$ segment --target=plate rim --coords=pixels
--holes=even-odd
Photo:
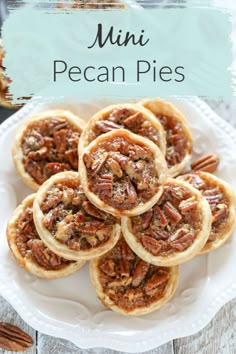
[[[154,338],[150,338],[152,331],[148,332],[150,334],[144,338],[146,339],[134,340],[134,336],[126,336],[119,334],[113,334],[110,336],[101,336],[101,331],[92,330],[82,327],[81,323],[75,326],[76,329],[67,328],[62,324],[51,319],[46,324],[45,317],[38,310],[24,302],[23,299],[16,295],[13,289],[8,288],[7,283],[0,281],[0,295],[8,301],[21,317],[27,323],[36,330],[42,333],[68,340],[83,349],[88,349],[100,347],[129,352],[138,353],[136,352],[151,350],[174,339],[192,335],[196,333],[206,326],[220,309],[224,305],[236,296],[236,280],[226,288],[224,292],[218,295],[211,303],[208,307],[207,311],[201,313],[197,320],[191,326],[187,325],[181,325],[180,327],[162,332],[160,336],[154,336]],[[187,99],[177,99],[186,102],[198,109],[209,119],[231,137],[236,146],[236,130],[226,121],[225,121],[212,110],[208,104],[196,97],[192,97]],[[20,120],[36,106],[37,100],[35,102],[31,101],[15,113],[0,125],[0,138],[12,125]],[[78,334],[75,336],[75,330]],[[1,278],[1,270],[0,272],[0,280]]]

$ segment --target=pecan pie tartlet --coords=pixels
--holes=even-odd
[[[91,202],[100,209],[108,212],[118,217],[125,215],[137,215],[151,208],[159,198],[163,191],[162,183],[167,179],[167,169],[165,160],[163,155],[157,146],[151,141],[123,129],[118,129],[102,135],[96,139],[85,148],[83,153],[80,157],[80,171],[81,182],[86,195]]]
[[[166,155],[167,164],[169,169],[169,174],[174,177],[180,174],[182,170],[186,167],[190,160],[192,153],[192,147],[193,143],[191,133],[186,122],[185,118],[182,113],[178,110],[171,104],[167,102],[158,99],[154,99],[141,102],[143,106],[151,111],[157,118],[161,123],[166,133],[166,142],[167,146]]]
[[[34,194],[27,197],[17,208],[14,212],[7,226],[7,238],[10,249],[17,262],[27,271],[39,277],[49,279],[63,277],[71,274],[80,269],[85,263],[85,261],[69,261],[59,256],[50,250],[43,242],[40,238],[36,229],[33,219],[33,203],[36,195]]]
[[[105,108],[96,113],[89,121],[84,129],[80,139],[79,148],[79,153],[81,154],[85,148],[95,139],[102,134],[118,129],[127,129],[134,133],[151,140],[160,148],[161,152],[165,155],[166,151],[166,138],[164,130],[161,124],[151,112],[140,105],[127,103],[123,104],[113,105]]]
[[[67,171],[58,174],[52,177],[42,185],[37,193],[34,203],[33,210],[34,219],[37,230],[41,238],[49,248],[61,256],[71,260],[90,259],[101,255],[108,251],[115,245],[119,238],[121,230],[118,220],[109,214],[99,210],[90,203],[84,193],[80,183],[79,174],[75,172]]]
[[[170,266],[182,263],[194,257],[202,249],[206,242],[210,233],[212,217],[209,205],[200,192],[187,183],[182,181],[170,178],[165,184],[162,196],[154,206],[144,214],[132,218],[122,217],[122,229],[125,238],[132,250],[142,259],[153,264],[163,266]]]
[[[203,248],[199,253],[202,254],[207,253],[223,245],[232,233],[235,225],[236,215],[236,200],[235,193],[232,189],[228,184],[217,177],[211,174],[206,172],[198,171],[199,172],[190,173],[179,177],[179,179],[183,180],[191,184],[194,188],[198,189],[208,202],[210,206],[212,214],[212,225],[210,234],[206,244]]]
[[[50,177],[56,173],[71,170],[78,171],[78,144],[80,135],[85,124],[83,120],[68,111],[60,110],[51,110],[31,116],[28,120],[26,120],[16,134],[12,150],[15,167],[25,183],[31,188],[36,190]]]
[[[112,310],[120,313],[126,315],[138,316],[147,314],[158,309],[166,303],[173,295],[176,289],[178,280],[178,266],[170,267],[161,267],[149,264],[139,258],[129,247],[122,237],[117,244],[110,252],[98,258],[91,261],[90,266],[90,276],[98,297],[104,305],[108,307]]]
[[[85,9],[106,9],[119,8],[123,8],[126,6],[125,5],[122,1],[116,0],[76,0],[68,2],[67,4],[65,0],[63,1],[65,2],[59,2],[57,6],[59,8],[71,8],[76,9],[74,8]]]
[[[4,49],[2,45],[2,41],[0,38],[0,105],[5,107],[8,108],[14,108],[14,107],[11,103],[8,96],[8,88],[11,81],[8,77],[5,76],[5,69],[3,66],[3,60],[5,53]]]

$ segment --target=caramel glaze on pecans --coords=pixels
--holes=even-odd
[[[73,250],[88,250],[92,248],[95,248],[107,242],[113,229],[114,225],[117,221],[114,217],[99,210],[88,201],[80,185],[74,180],[68,180],[66,186],[59,183],[55,184],[48,190],[45,198],[40,207],[44,215],[43,224],[46,229],[60,242],[67,245],[67,247]]]
[[[41,184],[54,174],[69,170],[78,171],[78,154],[77,150],[80,132],[65,119],[56,117],[42,120],[31,124],[28,129],[27,132],[22,141],[22,148],[24,156],[23,162],[26,170],[33,179],[39,184]]]
[[[174,252],[181,252],[185,250],[193,244],[195,238],[201,222],[199,219],[197,208],[198,202],[188,189],[181,186],[176,186],[168,185],[164,187],[164,191],[159,201],[152,209],[141,215],[132,218],[132,231],[144,248],[154,256],[162,256],[170,254]]]
[[[184,131],[181,123],[173,117],[169,117],[162,115],[157,115],[158,120],[160,121],[163,127],[166,132],[166,139],[167,147],[166,158],[167,164],[169,168],[178,164],[182,162],[186,155],[186,150],[191,152],[191,147]]]
[[[17,228],[16,245],[22,257],[28,259],[30,258],[40,266],[47,270],[58,270],[68,265],[71,261],[66,260],[56,254],[47,248],[43,242],[39,237],[33,219],[33,213],[32,208],[33,202],[32,200],[32,205],[28,206],[24,211],[20,217],[17,223]]]
[[[224,221],[228,218],[229,214],[229,201],[226,197],[223,188],[219,185],[210,180],[207,180],[201,177],[201,175],[196,172],[181,176],[181,179],[191,184],[194,188],[198,189],[208,202],[210,206],[213,217],[211,232],[207,242],[215,241],[217,234],[221,232],[221,229],[224,229],[225,225],[224,226]]]
[[[169,268],[159,267],[147,263],[134,254],[123,238],[122,238],[112,250],[100,258],[98,268],[99,266],[100,281],[104,291],[114,304],[128,312],[138,308],[148,306],[162,297],[168,282],[169,274]]]
[[[120,108],[115,108],[105,117],[101,120],[97,120],[89,133],[89,142],[95,139],[102,134],[109,132],[116,129],[127,129],[132,132],[139,135],[147,138],[154,142],[158,146],[160,146],[159,135],[159,131],[152,125],[151,121],[145,118],[142,112],[138,112],[131,108],[122,107]]]
[[[154,196],[159,185],[158,176],[158,171],[155,169],[153,152],[147,147],[130,143],[120,135],[109,141],[105,141],[101,142],[96,150],[89,154],[85,154],[83,158],[88,172],[89,188],[95,194],[106,203],[113,207],[121,210],[127,209],[131,209],[142,203],[146,202]]]

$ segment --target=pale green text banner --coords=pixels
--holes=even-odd
[[[4,46],[7,54],[4,63],[8,75],[12,80],[10,90],[14,98],[38,95],[46,97],[77,96],[84,100],[103,97],[132,99],[147,96],[187,96],[198,95],[213,98],[228,98],[233,95],[232,74],[229,69],[232,59],[232,47],[229,36],[231,29],[230,19],[228,13],[212,8],[155,9],[131,9],[108,11],[78,11],[67,13],[48,9],[47,13],[42,10],[31,8],[24,8],[11,13],[2,30]]]

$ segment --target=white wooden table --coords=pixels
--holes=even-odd
[[[154,350],[147,352],[149,354],[236,354],[236,298],[223,307],[209,324],[203,330],[192,336],[174,340]],[[4,299],[0,298],[0,321],[5,321],[16,325],[23,329],[33,337],[34,343],[33,347],[26,351],[27,354],[100,354],[108,354],[119,353],[114,351],[101,348],[86,350],[79,349],[68,341],[63,340],[44,335],[36,331],[27,325]],[[230,102],[224,102],[206,101],[222,118],[228,121],[236,128],[236,98]],[[0,349],[0,354],[4,354],[11,353]],[[96,343],[93,344],[96,348]]]

